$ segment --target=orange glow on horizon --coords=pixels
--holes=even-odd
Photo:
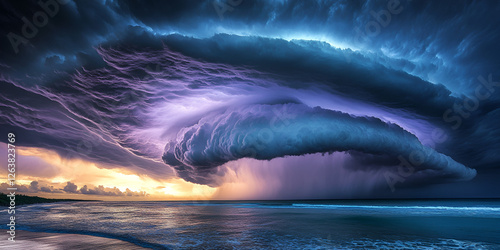
[[[51,186],[55,189],[62,190],[68,181],[78,186],[78,190],[85,185],[90,186],[97,186],[101,185],[105,188],[118,188],[122,193],[128,189],[135,192],[145,191],[148,195],[144,197],[132,196],[116,196],[79,194],[65,192],[59,193],[40,192],[34,193],[25,193],[28,195],[34,195],[49,198],[64,198],[79,199],[102,200],[204,200],[211,199],[216,192],[217,188],[187,182],[177,177],[170,177],[164,180],[150,177],[146,175],[137,173],[123,167],[117,166],[105,166],[100,164],[79,159],[66,159],[62,157],[54,151],[38,148],[26,147],[17,147],[18,162],[16,180],[16,185],[22,185],[29,186],[32,181],[37,181],[41,184]],[[55,168],[53,176],[38,176],[23,169],[23,158],[32,161],[40,162],[40,166],[48,168]],[[6,166],[0,165],[1,183],[7,182],[7,170]],[[6,147],[6,144],[1,143],[0,147]]]

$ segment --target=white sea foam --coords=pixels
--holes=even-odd
[[[465,207],[443,206],[395,206],[373,205],[338,205],[316,204],[292,204],[293,207],[302,208],[310,208],[333,209],[351,208],[362,209],[404,209],[435,210],[457,210],[478,211],[487,211],[500,212],[500,207]]]

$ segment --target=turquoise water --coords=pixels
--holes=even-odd
[[[214,249],[345,249],[365,248],[372,249],[414,248],[421,249],[500,249],[500,200],[346,200],[342,201],[296,201],[190,202],[70,202],[30,205],[19,208],[16,212],[19,230],[89,234],[125,240],[147,247],[173,249],[177,248]]]

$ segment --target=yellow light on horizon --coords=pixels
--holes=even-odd
[[[177,177],[165,179],[155,179],[145,175],[141,175],[123,167],[117,166],[100,166],[99,164],[80,159],[64,159],[59,154],[54,151],[39,148],[25,147],[19,147],[17,152],[21,156],[28,156],[35,157],[48,164],[57,168],[57,175],[49,178],[38,176],[31,176],[30,173],[23,173],[16,181],[18,185],[22,185],[29,186],[33,180],[39,181],[39,185],[53,185],[54,188],[61,189],[69,182],[74,183],[79,189],[85,185],[89,186],[97,186],[101,185],[106,188],[117,188],[123,192],[127,189],[135,192],[144,191],[149,194],[149,199],[178,199],[182,200],[191,199],[210,199],[216,192],[217,188],[187,182]],[[62,194],[38,193],[45,197],[51,196],[60,197]],[[74,196],[87,197],[83,194],[65,194]],[[103,199],[113,199],[116,197],[106,197],[102,196]],[[164,186],[164,189],[158,189],[159,186]],[[23,169],[21,164],[18,169]],[[6,181],[6,179],[0,178],[0,180]],[[138,197],[126,197],[133,199]]]

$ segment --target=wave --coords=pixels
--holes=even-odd
[[[316,204],[292,204],[292,207],[301,208],[310,208],[333,209],[351,208],[368,209],[409,209],[432,210],[457,210],[478,211],[489,211],[500,212],[500,207],[465,207],[443,206],[397,206],[375,205],[338,205]]]

